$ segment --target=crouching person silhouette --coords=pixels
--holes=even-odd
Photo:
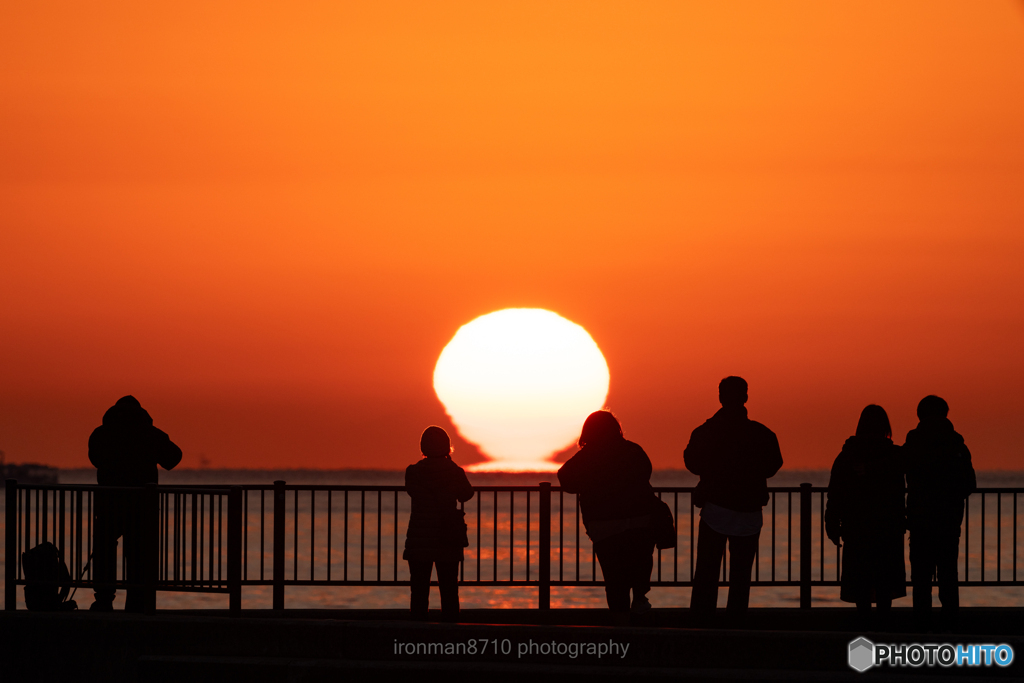
[[[584,423],[578,444],[582,448],[558,470],[559,481],[564,491],[578,494],[583,521],[604,575],[607,602],[615,625],[629,625],[629,610],[640,614],[652,608],[646,596],[649,591],[655,541],[652,525],[652,505],[655,500],[650,481],[652,466],[648,456],[638,444],[624,439],[620,424],[611,412],[598,411],[591,414]],[[632,608],[629,600],[632,589]]]
[[[722,407],[715,415],[694,430],[684,453],[685,467],[701,478],[693,494],[693,504],[702,508],[690,608],[698,623],[709,623],[713,617],[717,606],[718,582],[727,541],[731,555],[727,614],[735,626],[740,624],[748,607],[752,565],[757,549],[762,523],[762,506],[768,503],[767,480],[781,468],[783,462],[777,438],[771,430],[747,417],[747,382],[739,377],[727,377],[719,383],[719,396]]]
[[[976,487],[976,476],[971,461],[971,455],[961,435],[957,433],[947,417],[949,408],[945,400],[937,396],[927,396],[918,404],[917,413],[920,421],[917,427],[908,433],[904,447],[907,464],[907,523],[910,533],[910,553],[913,608],[917,627],[922,631],[930,629],[932,584],[932,577],[937,574],[944,630],[956,630],[959,609],[958,574],[959,541],[966,500]]]
[[[403,558],[409,562],[411,589],[411,614],[414,619],[426,619],[428,613],[431,570],[436,566],[443,620],[456,622],[460,609],[458,590],[458,569],[468,542],[464,513],[458,508],[458,503],[470,500],[473,495],[473,490],[463,469],[451,460],[452,447],[448,434],[440,427],[430,426],[421,435],[420,446],[423,459],[407,468],[405,476],[405,485],[411,500],[411,512]]]
[[[135,584],[127,591],[125,611],[143,612],[155,609],[156,592],[140,587],[145,581],[146,549],[155,544],[158,532],[158,520],[138,491],[97,491],[95,501],[93,554],[95,589],[95,599],[90,611],[112,611],[115,591],[118,538],[122,539],[128,584]],[[158,466],[171,470],[181,461],[182,451],[171,441],[166,433],[153,426],[153,419],[133,396],[124,396],[103,415],[102,425],[93,431],[89,440],[89,459],[97,469],[97,485],[111,487],[137,487],[158,483]]]

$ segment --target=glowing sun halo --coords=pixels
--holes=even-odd
[[[434,389],[460,434],[493,459],[471,468],[476,471],[550,471],[559,467],[547,458],[574,442],[587,415],[603,407],[609,387],[609,373],[606,361],[590,334],[582,327],[550,311],[539,309],[504,309],[480,317],[461,327],[439,356],[434,373]]]

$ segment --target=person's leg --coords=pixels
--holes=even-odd
[[[891,612],[892,600],[889,598],[885,598],[881,599],[878,599],[876,604],[878,616],[880,621],[885,622],[888,618]]]
[[[932,578],[936,567],[931,540],[918,531],[910,536],[910,553],[913,610],[916,627],[920,630],[927,630],[930,621],[931,609]]]
[[[430,579],[433,566],[433,562],[426,560],[409,560],[411,598],[410,611],[413,618],[422,619],[426,618],[429,606]]]
[[[957,628],[959,605],[958,574],[959,537],[949,537],[937,541],[936,546],[937,555],[936,559],[939,600],[941,604],[941,615],[944,628],[953,630]]]
[[[124,498],[123,550],[126,570],[126,580],[135,586],[126,590],[125,611],[143,613],[155,609],[155,590],[144,587],[149,573],[157,571],[156,549],[158,528],[158,519],[155,514],[156,510],[149,503],[144,492],[131,491]]]
[[[696,565],[694,570],[690,609],[701,619],[705,619],[713,615],[717,605],[718,585],[727,537],[715,531],[701,519],[699,524]]]
[[[628,614],[630,603],[629,593],[631,583],[629,539],[626,534],[618,534],[609,538],[594,542],[594,549],[604,577],[606,597],[610,611],[617,613]]]
[[[115,494],[109,491],[102,491],[95,494],[94,529],[92,555],[92,572],[94,587],[94,603],[90,609],[96,611],[110,611],[116,594],[117,551],[118,540],[122,532],[122,517],[119,502]]]
[[[652,533],[645,531],[636,536],[633,540],[634,547],[633,552],[634,561],[632,567],[631,587],[633,592],[632,607],[633,611],[646,611],[651,606],[646,596],[651,588],[650,581],[653,568],[653,556],[655,545]]]
[[[438,578],[442,615],[447,620],[456,620],[460,611],[460,604],[458,590],[458,583],[459,561],[437,561],[435,564]]]
[[[758,547],[759,537],[759,532],[754,535],[741,537],[729,536],[730,563],[729,584],[730,584],[727,605],[728,612],[733,619],[742,618],[748,609],[752,569],[753,562]]]
[[[141,559],[143,555],[138,530],[138,520],[130,513],[126,518],[125,528],[122,537],[122,552],[124,563],[125,581],[131,586],[125,589],[125,611],[140,613],[144,612],[142,589],[135,585],[143,580],[141,568]]]

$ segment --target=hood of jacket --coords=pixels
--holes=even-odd
[[[149,414],[133,396],[129,395],[118,400],[103,416],[102,423],[105,427],[117,429],[141,429],[153,426],[153,420]]]

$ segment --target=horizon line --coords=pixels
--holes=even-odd
[[[170,472],[285,472],[293,471],[298,472],[378,472],[401,473],[405,471],[404,467],[399,469],[377,468],[359,468],[355,467],[345,468],[291,467],[211,467],[207,468],[193,467],[177,467],[172,470],[161,471],[165,473]],[[62,467],[37,463],[8,463],[8,465],[40,465],[62,471],[95,471],[95,467]],[[471,472],[475,474],[553,474],[549,471],[492,471],[490,472]],[[786,468],[784,465],[780,472],[815,472],[830,471],[832,467],[812,468]],[[974,468],[980,472],[1024,472],[1024,466],[1018,469],[1002,468]],[[653,472],[677,472],[693,474],[684,468],[654,468]]]

